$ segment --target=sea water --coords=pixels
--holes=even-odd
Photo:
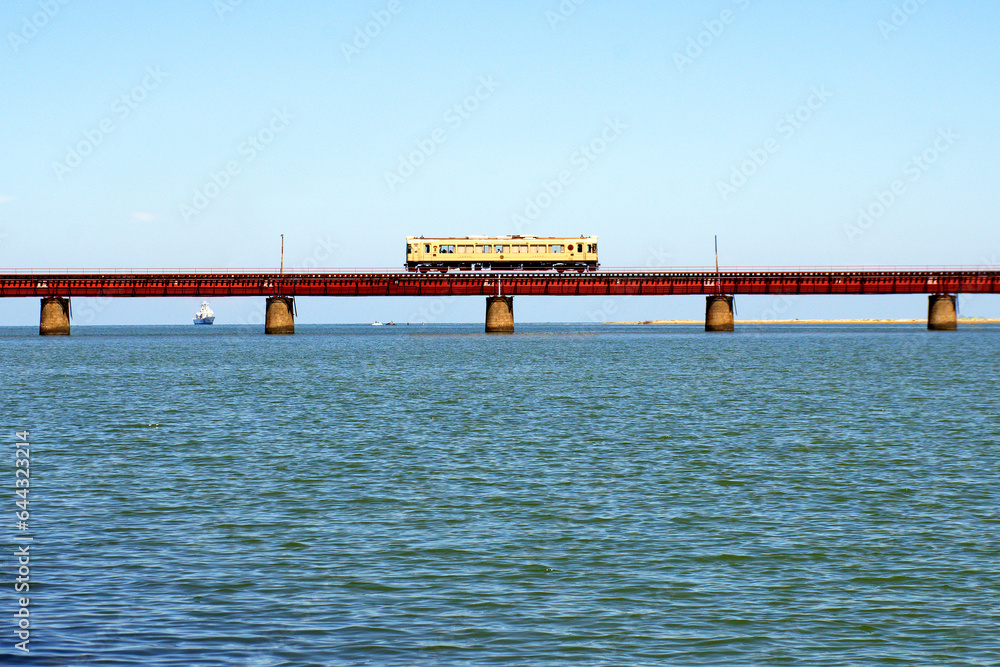
[[[76,327],[68,338],[41,338],[33,327],[0,329],[3,413],[6,563],[0,581],[0,663],[58,665],[333,665],[996,664],[1000,659],[1000,326],[963,326],[959,332],[928,332],[919,325],[739,326],[736,334],[705,334],[698,326],[519,325],[516,335],[485,336],[481,326],[298,326],[295,336],[266,336],[255,327]],[[30,431],[30,560],[30,654],[17,650],[15,526],[15,431]]]

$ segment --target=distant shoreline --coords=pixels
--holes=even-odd
[[[734,324],[922,324],[926,323],[926,318],[918,319],[802,319],[780,320],[735,320]],[[601,324],[618,325],[699,325],[704,324],[704,320],[648,320],[642,321],[605,322]],[[1000,323],[1000,318],[958,318],[958,324],[973,324]]]

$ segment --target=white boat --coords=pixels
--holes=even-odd
[[[383,323],[382,323],[378,321],[374,321],[372,324],[372,326],[383,326]]]
[[[203,302],[199,311],[195,315],[193,322],[196,325],[209,325],[213,324],[215,319],[213,311],[210,308],[207,301]]]

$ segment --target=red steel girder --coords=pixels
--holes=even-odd
[[[338,272],[281,274],[268,272],[252,273],[201,272],[119,273],[0,272],[0,297],[89,296],[137,297],[303,296],[432,296],[455,295],[614,295],[735,294],[901,294],[924,293],[1000,293],[1000,271],[971,269],[847,271],[843,270],[687,272],[679,271],[605,271],[589,273],[519,272],[500,273],[462,272],[439,274]]]

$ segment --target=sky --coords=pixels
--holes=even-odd
[[[170,3],[7,0],[0,11],[0,146],[0,268],[210,268],[277,267],[284,233],[286,268],[403,267],[406,235],[598,235],[602,267],[668,268],[712,265],[715,235],[722,267],[1000,265],[1000,202],[1000,5],[994,2],[943,3],[938,0],[797,2],[745,0],[601,3],[590,0],[511,2],[180,0]],[[483,297],[299,299],[297,322],[481,322]],[[612,321],[704,317],[704,297],[518,297],[516,321]],[[926,295],[877,297],[737,297],[737,318],[925,317]],[[74,325],[188,323],[201,299],[74,299]],[[263,310],[263,299],[212,299],[218,324],[256,322]],[[0,325],[38,325],[38,299],[0,299]],[[1000,317],[1000,296],[962,295],[961,316]]]

